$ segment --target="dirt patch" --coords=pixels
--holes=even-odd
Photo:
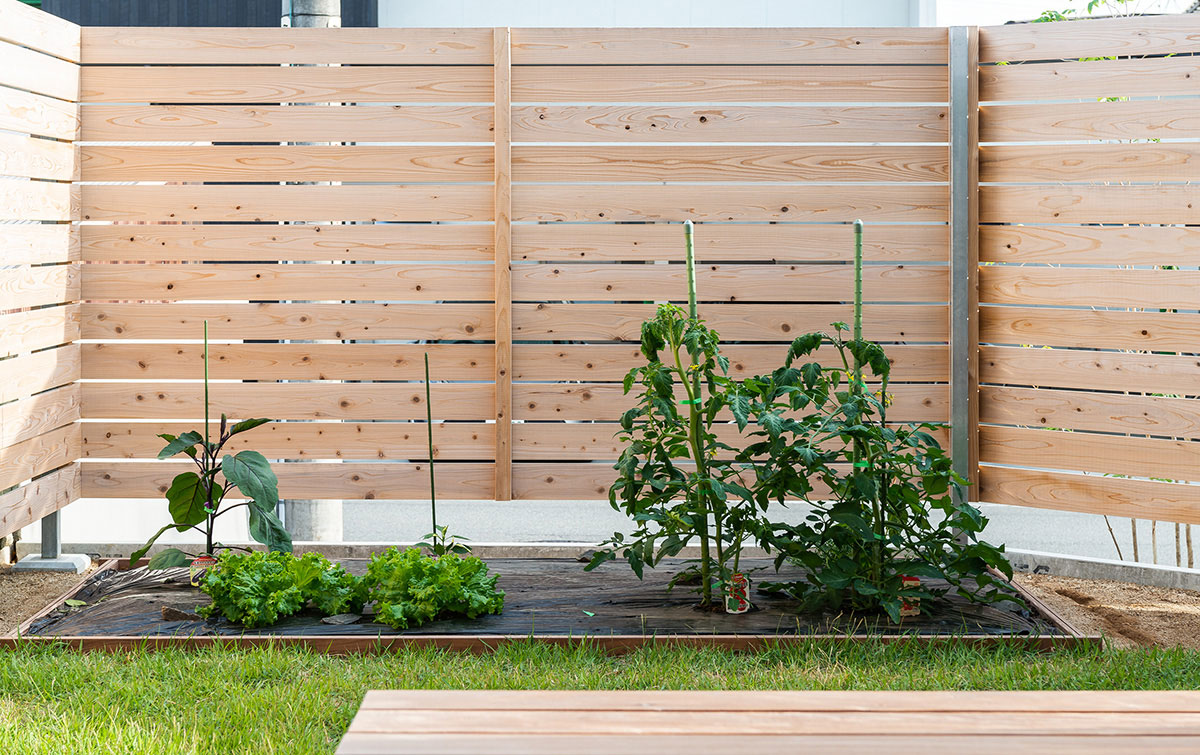
[[[1116,647],[1148,646],[1200,648],[1200,592],[1104,580],[1089,580],[1049,575],[1017,574],[1016,580],[1085,634],[1103,634]]]
[[[39,611],[81,579],[81,575],[69,572],[15,572],[7,566],[0,566],[0,637],[10,634],[24,621]]]

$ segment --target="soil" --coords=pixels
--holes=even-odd
[[[69,589],[81,579],[81,575],[70,572],[15,572],[6,565],[0,565],[0,638],[10,634],[24,621],[32,616]]]
[[[1200,592],[1179,589],[1155,587],[1114,581],[1071,578],[1048,575],[1017,574],[1016,580],[1084,634],[1101,634],[1114,647],[1181,647],[1200,650]]]

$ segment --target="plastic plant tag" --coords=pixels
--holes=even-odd
[[[749,578],[744,573],[733,573],[728,586],[728,592],[725,597],[725,612],[729,614],[744,614],[750,610],[751,604],[749,600],[750,584]]]
[[[217,563],[217,559],[210,556],[204,556],[196,558],[192,561],[189,567],[189,572],[190,584],[194,587],[198,587],[201,579],[207,569]]]
[[[900,611],[901,617],[915,617],[920,615],[920,598],[911,598],[909,599],[902,599]],[[920,587],[920,578],[912,576],[902,576],[902,589],[910,589]]]

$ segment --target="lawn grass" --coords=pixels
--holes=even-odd
[[[1086,648],[1039,653],[1013,647],[973,648],[954,641],[927,646],[865,642],[817,641],[748,655],[722,650],[651,648],[615,657],[589,647],[560,648],[532,643],[518,643],[481,656],[421,649],[384,655],[337,657],[284,648],[81,654],[47,645],[0,652],[0,739],[9,753],[116,753],[139,752],[202,753],[331,753],[356,711],[364,691],[377,688],[748,689],[1200,689],[1200,653],[1183,650],[1106,650]]]

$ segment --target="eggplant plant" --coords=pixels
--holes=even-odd
[[[179,435],[165,434],[158,435],[167,443],[157,456],[160,460],[183,454],[193,461],[197,469],[177,474],[166,493],[171,522],[160,529],[140,548],[129,559],[134,565],[145,555],[158,538],[171,529],[181,532],[192,530],[202,533],[205,538],[204,551],[199,554],[189,554],[178,548],[166,548],[150,559],[149,569],[161,569],[186,565],[196,556],[214,556],[217,550],[230,548],[214,540],[215,524],[218,518],[240,508],[247,510],[250,537],[273,551],[292,552],[291,537],[275,512],[279,500],[277,479],[265,457],[257,451],[245,450],[232,454],[224,453],[225,447],[233,437],[273,420],[254,418],[230,424],[225,414],[221,414],[218,435],[210,439],[209,360],[207,321],[204,325],[204,432],[192,430]],[[226,499],[245,498],[244,502],[226,506]]]

